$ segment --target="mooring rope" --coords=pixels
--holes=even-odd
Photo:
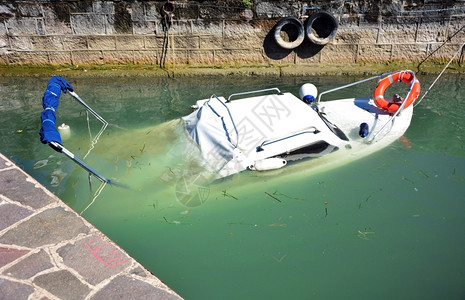
[[[86,158],[94,148],[98,141],[101,135],[102,135],[106,128],[108,124],[109,123],[103,123],[103,124],[100,130],[97,135],[93,138],[92,137],[91,128],[90,130],[90,125],[89,114],[87,110],[86,112],[87,118],[87,125],[90,138],[90,144],[91,142],[89,149],[85,155],[84,155],[83,159],[87,159]]]
[[[425,97],[434,85],[439,79],[452,62],[458,54],[460,51],[463,55],[463,53],[465,47],[465,43],[461,45],[461,46],[448,63],[443,69],[438,76],[433,82],[426,92],[425,93],[421,98],[414,106],[415,107],[420,104],[420,103]]]
[[[106,185],[107,182],[102,182],[99,187],[96,191],[91,201],[80,213],[81,216],[93,203],[94,203],[96,199],[100,194],[103,189]]]
[[[447,43],[451,41],[451,39],[455,36],[461,31],[465,28],[465,25],[464,25],[459,29],[454,33],[454,34],[450,36],[437,48],[432,52],[418,64],[417,68],[417,72],[420,72],[420,66],[429,58],[440,49]],[[455,59],[455,56],[454,57]]]

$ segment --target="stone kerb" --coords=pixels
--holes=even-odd
[[[182,299],[157,278],[146,270],[142,266],[95,228],[68,207],[63,202],[1,154],[0,155],[0,299],[149,299]]]

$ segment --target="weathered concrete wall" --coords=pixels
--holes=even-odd
[[[296,1],[251,0],[173,1],[114,1],[80,0],[56,1],[49,0],[33,1],[0,0],[0,64],[60,64],[71,65],[82,64],[129,63],[210,65],[219,64],[256,64],[355,63],[403,61],[420,61],[449,38],[453,36],[450,42],[433,56],[440,60],[448,60],[465,40],[465,1],[405,0]],[[271,36],[272,27],[284,16],[294,16],[303,20],[318,7],[329,12],[338,20],[339,28],[336,38],[327,46],[317,46],[306,40],[295,50],[285,50],[276,45]]]

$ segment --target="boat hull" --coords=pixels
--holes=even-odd
[[[210,177],[215,179],[229,176],[245,170],[257,170],[256,165],[268,164],[269,159],[278,158],[290,162],[305,159],[320,159],[328,156],[335,164],[337,160],[351,160],[367,155],[385,147],[403,135],[410,125],[414,108],[409,107],[396,116],[379,109],[370,98],[352,98],[322,102],[312,105],[308,105],[290,93],[279,93],[271,95],[252,97],[228,102],[223,98],[212,98],[198,101],[199,109],[183,118],[189,135],[199,147],[204,163],[205,169],[210,173]],[[288,164],[283,162],[276,164],[276,168],[282,168]],[[360,134],[361,125],[366,131],[365,135]]]

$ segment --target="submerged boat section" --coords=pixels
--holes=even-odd
[[[391,143],[404,134],[410,124],[414,106],[407,107],[401,98],[397,110],[393,112],[379,107],[371,97],[359,97],[320,102],[321,95],[331,92],[332,90],[322,93],[316,102],[317,90],[312,84],[307,84],[301,88],[301,99],[288,92],[282,92],[276,88],[232,94],[228,99],[214,95],[208,99],[200,100],[194,105],[195,111],[182,118],[189,137],[196,143],[200,150],[204,166],[211,174],[212,178],[222,178],[246,170],[256,170],[260,171],[281,168],[294,161],[330,155],[337,152],[343,152],[343,156],[357,157],[377,150]],[[411,76],[415,77],[412,71],[401,71]],[[408,93],[405,99],[419,96],[417,92],[413,97]],[[311,95],[305,92],[304,88],[309,90]],[[249,96],[234,100],[239,96]],[[401,80],[404,75],[397,75]],[[333,155],[336,160],[340,155]],[[349,87],[349,85],[334,90]]]

